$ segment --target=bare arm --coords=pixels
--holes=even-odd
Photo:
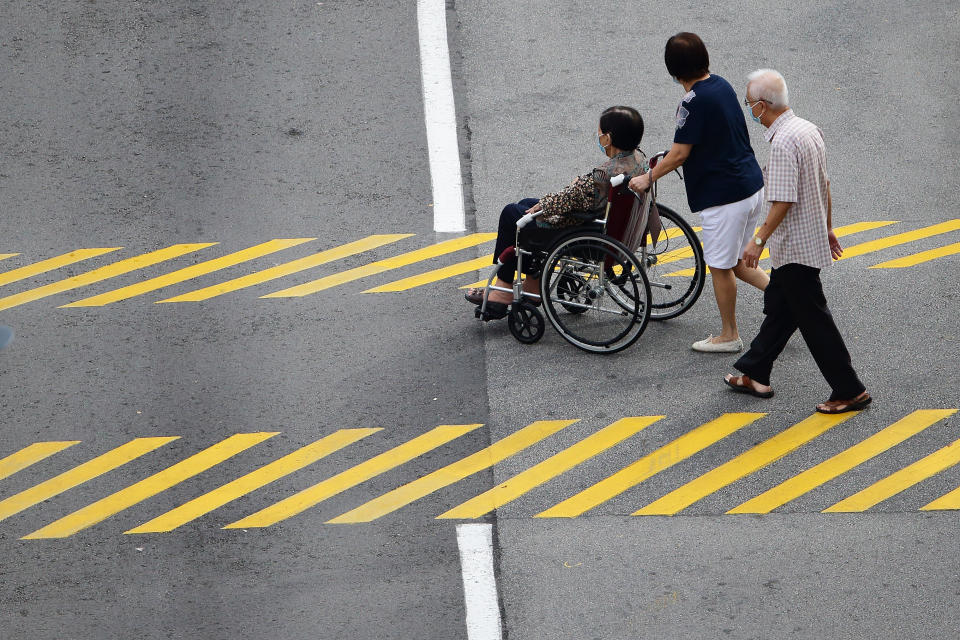
[[[758,230],[756,236],[765,243],[776,229],[782,222],[789,211],[793,203],[789,202],[774,201],[771,205],[767,218]],[[764,247],[755,244],[751,242],[743,254],[742,258],[745,265],[749,268],[757,267],[760,255]]]
[[[827,223],[828,239],[831,251],[831,254],[834,260],[839,260],[843,253],[843,249],[836,236],[833,230],[832,223],[832,198],[829,181],[827,181]]]
[[[689,156],[693,146],[692,144],[673,143],[666,156],[652,169],[647,173],[633,178],[629,184],[629,188],[637,192],[641,192],[649,188],[652,182],[682,166]]]

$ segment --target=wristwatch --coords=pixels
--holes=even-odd
[[[764,241],[760,238],[758,236],[754,236],[753,239],[754,244],[758,246],[762,246],[764,245]]]

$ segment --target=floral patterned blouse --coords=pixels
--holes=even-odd
[[[627,180],[648,170],[646,157],[640,150],[622,152],[609,159],[590,173],[579,176],[568,186],[557,192],[548,194],[539,199],[543,212],[537,221],[539,226],[556,227],[565,227],[577,225],[603,216],[605,211],[610,177],[627,173]]]

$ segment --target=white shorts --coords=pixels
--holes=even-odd
[[[762,189],[747,198],[733,203],[708,208],[699,212],[702,223],[702,237],[705,262],[710,268],[728,269],[736,266],[748,244],[751,240],[760,221],[764,203],[764,189]]]

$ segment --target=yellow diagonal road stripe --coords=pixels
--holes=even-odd
[[[233,481],[188,502],[149,521],[125,532],[126,534],[168,532],[209,512],[300,469],[382,429],[378,428],[360,428],[356,429],[342,429]]]
[[[487,256],[458,263],[399,280],[364,291],[362,293],[375,293],[404,291],[451,277],[477,271],[486,267],[493,267],[492,256]]]
[[[260,432],[256,433],[236,434],[174,465],[147,478],[68,515],[22,538],[29,539],[63,538],[94,525],[140,502],[184,481],[269,438],[275,436],[279,432]]]
[[[0,460],[0,479],[4,479],[33,464],[79,443],[81,441],[49,441],[34,443]]]
[[[763,442],[731,460],[689,482],[637,511],[631,515],[673,515],[709,495],[777,460],[802,445],[855,415],[857,411],[835,415],[815,414]]]
[[[960,253],[960,242],[928,250],[877,264],[870,267],[875,269],[884,268],[899,268],[910,267],[936,259]]]
[[[960,439],[949,445],[888,476],[851,496],[840,501],[823,511],[825,513],[852,512],[862,512],[930,477],[960,462]]]
[[[311,241],[316,238],[295,238],[293,239],[276,239],[239,251],[193,265],[153,278],[108,292],[76,301],[62,306],[67,308],[72,307],[85,307],[102,306],[136,296],[242,263],[266,255]]]
[[[2,260],[20,255],[19,253],[0,253],[0,260]]]
[[[920,509],[926,511],[935,510],[955,510],[960,509],[960,486],[950,492],[932,501]]]
[[[898,223],[895,221],[864,221],[841,226],[834,229],[834,233],[838,238],[843,237],[857,233],[871,230]],[[665,275],[670,276],[692,276],[694,271],[692,268],[678,271]],[[769,258],[769,250],[765,248],[759,257],[760,261]],[[845,258],[848,249],[844,249]],[[709,267],[706,272],[709,273]]]
[[[159,303],[190,302],[203,301],[220,295],[266,282],[380,247],[410,237],[415,234],[381,234],[371,236],[326,250],[286,263],[221,283],[159,301]]]
[[[795,476],[730,510],[727,514],[754,513],[767,513],[801,496],[857,466],[955,413],[956,409],[948,410],[918,410],[857,444],[821,463]]]
[[[576,517],[624,492],[656,474],[684,460],[747,425],[766,415],[765,413],[727,413],[688,432],[601,481],[550,508],[535,515],[539,518],[552,517]]]
[[[480,451],[376,498],[327,522],[333,524],[368,522],[393,512],[425,496],[495,464],[536,443],[565,427],[573,423],[577,420],[553,420],[535,422]]]
[[[442,425],[386,452],[359,464],[313,486],[307,488],[279,502],[224,527],[228,529],[266,527],[300,513],[327,499],[400,465],[482,426],[481,424],[467,424],[465,425]]]
[[[0,299],[0,310],[6,309],[108,279],[211,246],[218,243],[195,243],[193,244],[177,244],[163,249],[126,259],[85,273]]]
[[[81,249],[4,272],[0,274],[0,286],[15,282],[91,258],[118,250],[121,247],[113,247],[109,248],[99,248]]]
[[[842,260],[873,252],[914,241],[946,233],[960,229],[960,219],[954,219],[949,221],[870,241],[844,248]]]
[[[487,491],[438,516],[438,519],[469,518],[477,518],[516,499],[536,487],[606,450],[664,417],[665,416],[645,416],[624,418],[604,428],[538,464],[531,467]]]
[[[0,521],[121,466],[178,438],[176,437],[152,437],[135,439],[87,462],[79,465],[31,488],[23,491],[0,502]]]
[[[299,297],[307,295],[362,278],[405,266],[474,246],[493,240],[497,235],[493,233],[477,233],[460,238],[452,239],[413,251],[334,274],[303,284],[262,296],[264,298]]]

